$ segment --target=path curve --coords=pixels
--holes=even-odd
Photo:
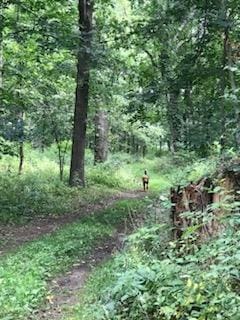
[[[63,226],[69,224],[78,220],[92,213],[96,214],[110,207],[117,201],[123,199],[135,199],[143,197],[145,194],[139,191],[127,191],[125,192],[120,192],[108,198],[104,199],[96,204],[89,204],[81,207],[77,213],[72,213],[63,215],[38,218],[31,220],[31,222],[23,226],[0,226],[0,255],[17,248],[23,244],[34,240],[40,237],[54,232]]]

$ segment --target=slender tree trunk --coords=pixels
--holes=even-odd
[[[127,137],[127,145],[126,152],[129,154],[131,151],[131,135],[128,134]]]
[[[24,114],[22,111],[19,115],[18,123],[19,131],[19,150],[19,166],[18,171],[19,175],[21,175],[23,170],[24,160]]]
[[[232,58],[232,48],[231,43],[229,37],[228,39],[227,46],[227,50],[228,66],[230,83],[231,87],[231,91],[233,96],[233,106],[235,114],[236,131],[235,138],[238,150],[239,148],[240,150],[240,114],[239,103],[237,97],[237,87],[235,79],[235,77],[233,69],[234,66]]]
[[[4,20],[3,5],[1,2],[0,7],[0,112],[2,108],[2,102],[3,84],[3,38]]]
[[[147,147],[145,143],[142,148],[142,155],[144,159],[147,153]]]
[[[192,86],[189,82],[189,84],[185,90],[184,96],[185,106],[185,111],[183,116],[184,126],[183,130],[184,134],[184,144],[186,149],[189,149],[190,145],[191,138],[190,135],[190,127],[191,115],[193,114],[193,110],[191,92]]]
[[[79,17],[80,43],[78,56],[77,75],[77,82],[75,106],[74,119],[72,151],[70,174],[69,182],[71,186],[85,186],[85,148],[86,138],[87,116],[88,112],[89,90],[90,66],[90,59],[91,61],[90,53],[92,33],[92,18],[93,4],[91,0],[79,0],[78,8],[79,10]]]
[[[221,99],[221,136],[220,138],[221,150],[223,150],[225,145],[225,133],[226,115],[225,104],[225,100],[224,96],[227,85],[227,72],[226,68],[228,61],[228,48],[229,30],[227,13],[226,0],[222,0],[221,3],[221,19],[223,23],[224,27],[223,36],[222,62],[221,75],[220,81]]]
[[[135,137],[133,133],[131,136],[131,153],[134,154],[136,153],[135,142]]]
[[[163,142],[162,137],[160,137],[159,144],[159,148],[160,154],[162,152]]]
[[[167,141],[168,151],[171,152],[171,143],[169,139]]]
[[[168,121],[170,130],[171,138],[171,148],[173,152],[176,152],[178,148],[178,143],[180,138],[179,123],[178,109],[177,105],[178,101],[179,91],[175,90],[177,91],[173,91],[168,94],[168,111],[167,109]]]
[[[108,152],[108,133],[109,127],[107,114],[104,110],[99,110],[96,115],[95,118],[95,152],[94,163],[104,162],[107,160]]]
[[[23,170],[24,158],[24,142],[22,141],[20,141],[19,146],[19,163],[18,174],[21,175]]]

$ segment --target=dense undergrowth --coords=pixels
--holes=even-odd
[[[122,319],[139,320],[240,320],[240,233],[239,228],[240,224],[239,203],[235,202],[229,202],[229,197],[227,203],[228,213],[222,218],[221,222],[224,227],[218,235],[200,244],[197,240],[198,225],[187,228],[181,240],[173,241],[169,238],[170,234],[169,226],[155,223],[153,218],[135,233],[128,238],[126,249],[105,265],[97,269],[90,278],[84,291],[79,294],[81,303],[68,313],[65,319],[70,320],[118,320]],[[162,200],[159,206],[167,208],[168,203]],[[168,212],[160,212],[159,220]],[[151,215],[157,215],[152,211]]]
[[[60,272],[67,271],[73,263],[91,252],[93,248],[107,237],[113,234],[118,226],[126,220],[131,212],[138,212],[143,214],[146,206],[144,200],[122,200],[112,207],[97,215],[84,218],[77,222],[67,226],[51,235],[44,236],[42,238],[22,247],[15,253],[11,253],[5,256],[0,259],[0,319],[4,320],[17,319],[27,319],[36,307],[40,306],[51,293],[48,292],[48,280],[54,277]]]
[[[174,156],[166,154],[160,158],[136,158],[128,154],[117,154],[111,155],[106,163],[93,166],[93,159],[92,154],[88,151],[86,160],[87,166],[87,189],[71,188],[68,187],[68,175],[69,167],[66,165],[63,181],[60,181],[57,159],[54,146],[43,152],[29,148],[26,151],[24,170],[21,176],[17,175],[18,167],[18,160],[16,157],[4,156],[0,161],[0,221],[6,223],[22,223],[36,216],[62,214],[78,210],[80,206],[96,202],[120,190],[128,189],[137,190],[141,190],[141,179],[144,169],[148,170],[150,177],[150,187],[151,191],[158,192],[165,190],[174,184],[183,183],[187,180],[193,180],[200,177],[210,171],[214,171],[216,163],[215,159],[204,160],[197,160],[194,154],[178,154]]]
[[[147,319],[170,320],[213,320],[217,319],[232,320],[238,320],[240,312],[239,283],[239,266],[240,262],[239,253],[239,245],[240,235],[239,231],[233,234],[229,232],[223,234],[221,238],[212,241],[190,254],[181,257],[178,252],[169,246],[168,252],[163,252],[161,259],[146,252],[139,252],[133,243],[128,252],[118,257],[110,264],[103,267],[92,275],[87,287],[84,303],[75,308],[73,315],[65,318],[69,320],[86,319],[115,319],[143,320]]]

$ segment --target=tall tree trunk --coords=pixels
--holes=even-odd
[[[145,144],[143,144],[142,149],[142,155],[144,159],[147,153],[147,145]]]
[[[131,152],[131,136],[129,133],[127,136],[127,140],[126,151],[128,154]]]
[[[133,133],[131,136],[131,153],[134,154],[136,153],[135,142],[135,137]]]
[[[186,149],[189,149],[190,147],[191,138],[190,133],[191,130],[190,129],[191,117],[193,113],[192,97],[191,95],[192,85],[193,84],[189,83],[185,90],[184,97],[185,107],[185,111],[183,115],[184,126],[183,130],[184,136],[184,144]]]
[[[226,69],[228,57],[228,47],[229,31],[228,18],[227,13],[226,0],[222,0],[221,3],[221,13],[220,13],[223,26],[224,26],[223,35],[223,42],[222,57],[222,61],[221,76],[220,80],[221,100],[221,135],[220,139],[221,149],[223,151],[225,144],[225,133],[226,115],[225,104],[225,100],[224,96],[227,85],[227,71]]]
[[[163,143],[163,139],[161,135],[160,137],[159,142],[159,148],[160,154],[162,151]]]
[[[235,139],[237,146],[238,149],[240,149],[240,114],[239,103],[237,97],[237,87],[235,79],[235,77],[233,69],[234,66],[232,56],[232,48],[231,43],[229,38],[228,37],[227,47],[227,51],[228,65],[230,84],[231,88],[231,92],[233,96],[233,106],[235,114],[235,120],[236,128]]]
[[[3,84],[3,37],[4,21],[3,4],[2,2],[0,5],[0,112],[3,107],[2,102]]]
[[[22,112],[19,114],[18,123],[18,127],[19,133],[18,131],[19,147],[19,161],[18,174],[21,175],[23,170],[24,160],[24,112]]]
[[[25,142],[21,141],[19,143],[19,163],[18,174],[21,175],[23,170],[24,158],[24,143]]]
[[[91,0],[79,0],[78,8],[79,12],[80,45],[78,54],[77,77],[77,82],[75,106],[72,150],[70,174],[69,182],[71,186],[85,186],[85,152],[86,132],[88,108],[89,94],[90,63],[91,59],[90,54],[92,31],[92,20],[93,4]]]
[[[178,148],[178,144],[180,137],[179,123],[178,106],[177,107],[178,101],[179,91],[175,90],[177,91],[173,91],[168,94],[168,108],[167,113],[169,126],[170,130],[171,140],[171,148],[173,152],[176,152]]]
[[[95,152],[94,163],[104,162],[107,160],[108,152],[108,133],[109,127],[107,114],[104,110],[100,110],[96,113],[95,120]]]

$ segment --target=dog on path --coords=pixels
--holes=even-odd
[[[148,190],[149,182],[149,177],[146,169],[144,172],[143,178],[142,176],[143,190],[146,191]]]

